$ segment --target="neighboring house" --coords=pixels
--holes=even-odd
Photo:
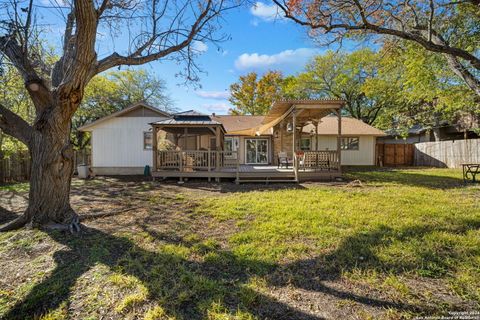
[[[141,174],[145,165],[151,166],[153,177],[176,177],[180,178],[195,177],[219,178],[228,177],[243,181],[256,178],[295,180],[337,176],[341,174],[341,165],[375,165],[375,139],[385,134],[381,131],[374,128],[357,119],[342,117],[339,113],[344,101],[334,100],[297,100],[293,101],[277,101],[267,116],[206,115],[198,113],[192,110],[169,115],[150,107],[138,104],[79,129],[92,132],[92,168],[96,174]]]
[[[403,137],[400,131],[393,129],[387,130],[385,131],[386,135],[378,139],[378,143],[391,144],[411,144],[423,142],[431,142],[435,141],[434,128],[422,126],[417,124],[408,129],[406,137]],[[452,125],[445,121],[442,121],[439,126],[435,128],[439,135],[440,141],[449,140],[476,139],[480,137],[472,130],[463,130],[457,125]]]

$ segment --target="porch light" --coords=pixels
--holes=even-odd
[[[293,124],[291,123],[287,123],[287,132],[292,132],[293,130]]]

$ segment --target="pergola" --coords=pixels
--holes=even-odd
[[[260,126],[250,129],[233,132],[228,133],[234,135],[262,135],[278,125],[282,125],[286,122],[291,121],[292,133],[293,153],[297,152],[297,143],[299,139],[299,134],[301,134],[301,128],[308,124],[313,124],[315,128],[315,135],[318,140],[318,125],[322,118],[332,113],[336,115],[338,120],[337,147],[337,153],[338,161],[341,162],[341,137],[342,133],[341,122],[341,109],[345,103],[343,100],[321,99],[316,100],[282,100],[274,102],[269,112],[265,117]],[[283,141],[283,135],[279,138]]]
[[[172,118],[151,123],[153,131],[153,139],[152,143],[153,157],[153,164],[155,169],[157,165],[158,137],[158,133],[160,130],[173,135],[175,146],[183,150],[187,150],[187,138],[189,135],[198,136],[203,136],[205,135],[215,137],[215,147],[217,151],[223,150],[225,130],[221,123],[211,119],[208,115],[204,115],[193,111],[187,111],[175,114],[174,114]],[[183,144],[179,145],[180,138],[182,138]]]

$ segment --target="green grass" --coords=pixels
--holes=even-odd
[[[220,195],[212,192],[195,198],[187,188],[168,186],[169,194],[159,185],[141,185],[142,192],[121,193],[127,203],[131,197],[142,197],[148,216],[136,216],[135,224],[125,223],[129,228],[113,232],[96,227],[85,228],[81,235],[25,230],[0,234],[1,266],[9,267],[7,276],[16,284],[0,290],[0,318],[83,319],[226,319],[249,320],[266,317],[302,318],[306,315],[292,307],[304,303],[302,294],[318,292],[330,298],[324,301],[317,296],[309,303],[322,307],[325,301],[346,312],[337,318],[348,318],[353,315],[360,319],[379,318],[368,306],[388,319],[411,318],[415,315],[445,314],[447,310],[460,310],[464,305],[480,307],[480,186],[463,186],[459,169],[409,169],[373,171],[358,170],[346,173],[348,180],[359,179],[362,183],[333,186],[325,184],[308,184],[279,189],[258,187]],[[110,196],[100,192],[113,182],[83,182],[74,184],[74,188],[93,188],[99,201]],[[270,292],[282,288],[282,299],[272,298]],[[122,225],[122,215],[108,221]],[[375,306],[377,299],[393,303]],[[167,215],[166,208],[177,206]]]
[[[29,185],[26,181],[25,183],[15,183],[0,185],[0,191],[21,192],[25,192],[29,190]]]
[[[391,287],[404,295],[408,295],[408,287],[399,280],[405,276],[443,279],[460,296],[480,302],[480,199],[480,190],[477,186],[463,187],[459,170],[434,169],[367,171],[348,172],[347,178],[361,180],[363,187],[350,187],[312,186],[302,189],[235,193],[222,197],[208,199],[199,207],[199,212],[213,216],[219,223],[228,221],[237,225],[241,230],[228,238],[234,255],[268,263],[285,263],[295,266],[300,260],[312,257],[325,273]]]

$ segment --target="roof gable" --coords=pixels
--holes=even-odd
[[[154,107],[150,106],[144,102],[140,102],[132,105],[128,107],[96,120],[77,129],[80,131],[90,131],[94,127],[101,123],[117,117],[152,117],[156,116],[165,117],[171,117],[168,113],[160,110]]]

